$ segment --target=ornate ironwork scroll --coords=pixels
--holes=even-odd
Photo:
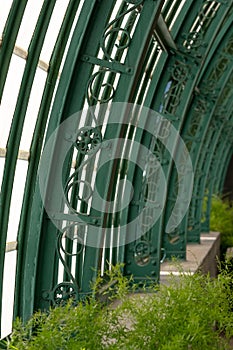
[[[122,63],[126,56],[142,5],[145,0],[124,0],[120,6],[119,10],[115,18],[106,25],[100,40],[99,52],[96,57],[91,57],[85,54],[80,59],[87,64],[92,64],[93,70],[86,87],[85,98],[88,106],[87,113],[78,128],[73,134],[68,141],[72,143],[71,153],[77,154],[75,164],[75,168],[71,172],[64,185],[65,201],[65,210],[61,220],[66,222],[66,227],[58,234],[57,241],[57,252],[59,259],[63,266],[66,277],[66,281],[60,283],[56,286],[44,296],[56,305],[63,303],[69,298],[76,300],[81,295],[76,278],[72,272],[72,264],[84,254],[84,247],[86,243],[88,225],[96,225],[96,218],[90,215],[92,199],[93,199],[93,179],[91,174],[96,166],[99,152],[103,144],[103,139],[101,127],[104,116],[98,115],[98,106],[104,103],[110,103],[113,99],[118,80],[121,74],[132,74],[132,67],[128,67]],[[77,218],[72,222],[72,215]]]
[[[182,48],[187,54],[198,57],[202,57],[202,53],[200,49],[206,47],[208,43],[205,40],[205,35],[208,29],[216,15],[220,7],[224,2],[220,0],[204,0],[198,12],[196,19],[193,24],[188,33],[183,34],[184,41],[182,47]]]
[[[115,19],[108,24],[105,29],[100,43],[101,49],[102,49],[107,60],[112,61],[116,60],[118,55],[122,56],[124,50],[129,47],[131,41],[131,37],[130,32],[135,21],[135,16],[137,16],[139,7],[143,4],[144,0],[125,0],[124,2],[127,4],[131,4],[134,6],[131,6],[122,12],[117,15]],[[123,20],[128,14],[132,14],[132,17],[129,17],[129,21],[127,23],[125,27],[120,27]],[[114,38],[111,44],[111,51],[110,53],[108,42],[112,40]],[[112,46],[115,46],[117,50],[117,56],[113,49],[112,51]],[[112,58],[112,52],[115,55]]]
[[[193,198],[190,207],[188,222],[192,221],[192,225],[188,224],[189,235],[193,232],[200,232],[200,216],[196,217],[196,211],[201,205],[202,195],[197,198],[197,193],[203,192],[202,187],[202,179],[206,177],[206,172],[203,172],[203,166],[208,163],[208,159],[213,155],[208,153],[211,140],[210,135],[213,135],[223,128],[225,122],[227,122],[226,117],[227,114],[225,105],[225,100],[227,101],[229,97],[227,93],[231,93],[232,82],[229,81],[224,88],[220,96],[219,95],[222,77],[227,73],[229,68],[232,64],[232,58],[231,54],[232,48],[229,42],[233,43],[231,38],[227,45],[223,48],[220,56],[210,72],[208,77],[202,84],[198,91],[192,116],[189,123],[189,128],[184,136],[184,138],[189,148],[190,153],[194,160],[194,156],[196,153],[196,145],[201,142],[203,130],[208,122],[209,126],[209,139],[205,138],[202,152],[205,156],[205,158],[201,157],[197,165],[196,174],[197,179]],[[213,117],[211,112],[215,105],[217,99],[220,106],[214,112]],[[205,192],[209,192],[208,187]],[[211,178],[209,184],[212,182]]]
[[[160,112],[162,112],[166,114],[175,115],[176,108],[179,106],[185,86],[188,78],[190,78],[190,67],[185,60],[181,57],[175,60],[175,64],[169,69],[170,73],[170,79],[167,83],[164,94],[163,99],[161,102]]]

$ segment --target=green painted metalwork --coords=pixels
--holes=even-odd
[[[28,102],[32,85],[34,79],[40,52],[43,44],[44,39],[53,9],[56,1],[47,1],[43,5],[32,40],[28,49],[28,56],[22,80],[20,92],[18,96],[16,107],[7,144],[7,149],[4,172],[3,177],[1,191],[0,206],[5,208],[0,212],[0,226],[2,242],[1,249],[4,250],[6,238],[10,207],[11,195],[13,186],[14,176],[22,130]],[[0,266],[4,266],[4,255],[1,254]],[[2,300],[2,296],[1,287],[0,288],[0,300]],[[3,270],[0,277],[2,281],[3,275]]]
[[[53,289],[54,283],[57,273],[54,267],[57,263],[57,258],[54,260],[56,253],[56,234],[57,230],[52,223],[49,223],[46,214],[44,217],[36,211],[39,202],[42,209],[43,204],[40,198],[39,188],[37,188],[32,209],[33,216],[31,226],[29,226],[29,233],[31,227],[38,227],[38,234],[29,235],[28,240],[28,244],[32,253],[26,257],[25,264],[31,266],[32,270],[25,270],[24,280],[22,283],[24,296],[22,299],[25,303],[23,309],[23,318],[27,319],[30,315],[34,307],[45,307],[50,303],[43,299],[41,294],[41,290],[48,291]],[[51,118],[50,124],[48,128],[48,134],[51,134],[54,129],[59,125],[61,115],[58,111],[62,111],[66,102],[65,97],[68,93],[69,86],[72,78],[75,74],[75,63],[81,47],[82,41],[87,42],[85,35],[85,30],[90,30],[90,24],[92,21],[95,33],[98,37],[98,28],[94,25],[94,21],[91,16],[96,16],[96,8],[99,4],[92,1],[85,2],[80,15],[80,19],[77,23],[70,46],[63,72],[61,78],[61,87],[57,94],[57,98],[60,104],[55,103]],[[37,271],[38,258],[46,261],[46,264],[39,266]],[[81,74],[81,80],[83,80],[83,76],[89,76],[83,72],[80,66],[78,70]],[[83,87],[78,86],[85,95],[85,82]],[[74,92],[74,96],[78,96],[73,86],[69,88]],[[31,275],[37,276],[37,278],[32,281],[29,279]],[[95,49],[89,41],[89,46],[95,53]],[[82,108],[82,104],[76,107],[78,110]],[[76,110],[74,109],[67,115],[69,116]],[[83,103],[82,95],[79,103]],[[47,230],[51,233],[49,236],[46,234]],[[106,4],[103,4],[103,8],[107,9]],[[77,77],[73,77],[73,81],[76,81]],[[72,102],[68,105],[72,109]],[[100,21],[103,27],[105,22]],[[37,295],[34,302],[34,293]],[[96,267],[95,263],[93,263],[92,267]],[[87,280],[90,281],[89,276],[87,276]],[[90,70],[89,65],[85,66]],[[56,202],[56,195],[53,200]],[[91,269],[90,273],[95,273]],[[33,300],[33,304],[28,302]],[[110,9],[113,7],[111,3]],[[105,12],[108,16],[108,11]],[[98,40],[95,44],[98,45]],[[99,14],[101,12],[99,8]],[[27,280],[30,284],[28,285]]]
[[[232,103],[229,103],[229,98],[232,93],[232,73],[231,69],[232,65],[232,57],[229,53],[231,40],[231,31],[228,35],[228,39],[226,33],[223,31],[222,36],[227,39],[226,41],[222,40],[221,42],[222,46],[222,53],[218,56],[216,54],[217,61],[213,62],[212,71],[210,75],[210,81],[206,80],[204,87],[209,86],[208,98],[209,99],[215,102],[215,110],[213,110],[212,116],[207,133],[204,137],[199,137],[203,139],[203,144],[201,147],[201,154],[198,158],[198,165],[196,175],[196,188],[194,188],[194,200],[193,198],[194,205],[190,208],[195,212],[190,214],[190,218],[192,222],[189,226],[191,235],[190,240],[195,239],[195,234],[193,235],[194,230],[191,228],[196,222],[199,226],[195,229],[197,230],[196,241],[200,233],[200,227],[201,205],[204,194],[204,191],[207,191],[211,197],[212,191],[207,190],[206,185],[207,179],[211,182],[210,176],[211,172],[209,169],[212,157],[214,157],[214,148],[218,141],[218,139],[221,135],[226,133],[225,129],[228,124],[228,119],[231,115]],[[207,208],[210,210],[210,200]],[[216,91],[218,91],[218,98],[216,95]],[[231,24],[228,21],[229,29]],[[209,116],[211,116],[210,111],[208,111]],[[201,182],[203,185],[199,187]],[[219,53],[221,50],[219,47]],[[208,212],[208,218],[209,216],[209,210]],[[199,214],[195,214],[196,211]]]
[[[120,72],[112,72],[104,71],[102,69],[104,61],[100,65],[98,60],[97,64],[101,67],[99,71],[91,75],[93,67],[90,66],[90,61],[82,58],[87,56],[85,53],[93,49],[93,45],[90,47],[85,47],[84,51],[85,56],[81,55],[81,63],[79,66],[79,73],[83,82],[83,75],[80,74],[80,66],[83,65],[83,69],[88,69],[90,76],[89,80],[86,83],[86,88],[82,90],[88,92],[87,101],[89,105],[94,102],[108,102],[111,98],[114,102],[121,99],[124,93],[126,100],[130,99],[130,95],[132,95],[132,89],[135,89],[134,85],[136,71],[134,71],[133,75],[130,67],[130,72],[127,70],[125,76],[123,73],[120,78],[116,92],[110,84],[110,79],[115,79]],[[76,278],[79,282],[76,286],[79,296],[83,293],[88,293],[90,289],[90,280],[95,277],[96,271],[93,271],[92,267],[100,266],[102,257],[104,254],[105,259],[110,261],[112,263],[116,262],[116,256],[119,261],[119,256],[123,254],[121,249],[116,249],[112,248],[108,249],[98,249],[91,247],[85,247],[85,255],[81,254],[79,262],[77,265]],[[129,67],[138,66],[141,58],[139,54],[137,63],[135,59],[133,52],[141,50],[142,54],[145,49],[142,44],[138,39],[141,35],[141,25],[138,30],[138,32],[136,27],[129,47],[125,44],[123,45],[117,50],[122,51],[122,47],[128,50],[127,55],[127,59]],[[77,74],[72,89],[72,93],[75,97],[73,104],[69,99],[69,104],[65,112],[67,116],[71,115],[73,111],[81,109],[81,105],[76,104],[85,102],[82,96],[80,99],[80,103],[77,99],[76,90],[76,86],[80,87],[80,83]],[[152,11],[158,12],[158,8],[155,3],[149,1],[142,9],[138,23],[145,18],[147,18],[149,13]],[[123,135],[126,130],[122,131],[122,125],[119,124],[118,128],[118,132],[116,128],[107,127],[104,137],[106,141],[117,135]],[[100,191],[105,199],[111,198],[112,195],[107,186],[100,183]],[[112,191],[116,185],[112,181],[112,171],[110,167],[107,171],[109,175],[105,174],[106,182],[109,183]],[[92,220],[101,215],[101,210],[99,215],[95,210],[91,209],[90,214],[86,217],[89,221],[89,225],[91,224]],[[104,76],[108,75],[108,81],[107,86],[111,89],[102,91],[100,89]],[[108,221],[112,220],[112,215],[106,215],[105,213],[101,220],[108,228]],[[152,30],[144,20],[145,30],[143,30],[145,37],[145,43],[147,42],[146,31],[147,29],[149,34]],[[67,181],[69,185],[68,189],[77,190],[70,181],[75,179],[72,175]],[[81,163],[83,156],[79,156],[76,161],[80,172],[82,168],[82,163]],[[67,257],[66,273],[71,277],[69,270],[70,270],[69,264],[72,262]],[[110,57],[109,60],[115,62],[110,56],[110,52],[106,52],[107,48],[104,47],[105,56]],[[116,170],[119,166],[116,161],[111,164]],[[69,202],[70,210],[73,210],[75,203]],[[138,4],[130,8],[131,12],[138,8]],[[128,13],[124,12],[118,15],[120,19]],[[102,29],[104,36],[106,32],[109,25]],[[82,205],[83,215],[88,208]],[[87,123],[85,127],[85,132],[91,129],[90,128]],[[112,51],[115,45],[109,45],[108,49]],[[118,59],[121,59],[121,52],[116,53]],[[85,279],[81,278],[83,269],[85,272]],[[91,231],[93,226],[88,226],[89,233],[91,236]],[[94,198],[92,200],[95,204],[95,193],[91,196]],[[87,185],[89,180],[87,175],[85,179]],[[94,29],[93,35],[96,35],[96,26]],[[158,264],[156,276],[158,274],[159,263]],[[50,278],[54,278],[52,272]],[[98,77],[98,84],[95,82]],[[80,133],[81,141],[83,136]],[[93,165],[91,163],[90,168],[92,169]],[[89,39],[89,43],[91,43],[92,39]],[[117,69],[117,64],[113,66]],[[47,293],[51,296],[51,291]],[[76,179],[73,183],[77,184]],[[51,250],[51,244],[48,245]],[[115,31],[113,31],[114,36],[115,38]],[[79,131],[84,130],[82,127]],[[60,163],[56,159],[56,163]],[[57,173],[55,169],[53,173]],[[123,93],[125,86],[126,90]],[[71,93],[69,98],[72,98]],[[78,150],[81,152],[78,145]],[[51,176],[54,180],[54,175]],[[106,193],[103,192],[107,189]],[[90,53],[88,57],[91,57]],[[103,208],[102,212],[105,212]],[[111,254],[112,258],[109,258]],[[104,5],[106,9],[106,4]],[[102,96],[98,94],[103,94]],[[55,198],[54,195],[51,196]],[[60,207],[59,202],[58,205]],[[73,283],[74,279],[72,279]],[[96,18],[96,11],[95,16]]]
[[[90,286],[99,269],[103,272],[118,262],[124,263],[123,273],[127,276],[132,274],[136,283],[158,281],[161,261],[172,256],[186,258],[186,242],[200,242],[201,231],[208,231],[212,194],[221,193],[232,151],[233,122],[232,115],[232,41],[233,3],[229,0],[192,0],[188,1],[170,0],[69,0],[50,60],[46,66],[46,79],[30,147],[25,158],[28,166],[17,238],[17,261],[14,309],[14,317],[19,316],[26,322],[35,309],[45,309],[65,302],[67,298],[82,299],[91,292]],[[56,4],[55,0],[44,0],[29,47],[25,49],[25,65],[10,128],[6,149],[0,149],[0,160],[5,157],[0,198],[0,282],[3,282],[5,252],[15,179],[26,115],[42,50]],[[4,91],[21,24],[29,1],[13,0],[2,36],[0,50],[0,101],[4,96]],[[181,135],[193,165],[187,170],[195,172],[191,204],[180,223],[177,219],[188,205],[185,195],[179,197],[179,183],[185,182],[187,159],[177,164],[182,147],[175,135]],[[3,293],[3,283],[0,283],[0,301]],[[207,206],[202,210],[204,197]],[[134,192],[127,188],[130,182]],[[65,194],[61,198],[60,187]]]
[[[14,0],[9,14],[7,23],[6,24],[2,36],[2,42],[0,54],[0,74],[1,78],[0,85],[0,102],[1,100],[3,91],[9,66],[15,44],[16,39],[19,29],[21,22],[28,0],[21,1],[19,0]]]
[[[219,57],[216,53],[215,59],[209,67],[203,79],[199,84],[195,99],[195,104],[192,109],[191,122],[187,124],[189,130],[186,133],[186,139],[189,146],[193,161],[194,169],[196,168],[195,179],[196,179],[195,184],[197,186],[193,191],[193,199],[190,208],[188,223],[188,240],[191,242],[198,242],[199,240],[201,230],[200,221],[200,213],[196,216],[195,212],[201,208],[200,201],[202,202],[203,194],[198,185],[199,181],[202,181],[209,172],[208,170],[209,164],[214,153],[214,145],[218,139],[217,134],[213,136],[214,131],[219,131],[219,128],[227,118],[228,111],[231,108],[229,104],[224,108],[224,104],[228,103],[229,95],[224,96],[225,92],[229,90],[228,86],[232,86],[228,82],[231,75],[231,58],[229,55],[229,60],[227,61],[225,46],[229,39],[229,34],[228,36],[228,40],[224,41],[224,39],[219,40],[222,45],[222,53]],[[222,33],[222,38],[227,37],[225,30]],[[216,95],[216,91],[218,91],[219,101]],[[228,63],[229,69],[225,69],[224,65],[226,68]],[[221,52],[221,48],[218,48],[218,52]],[[220,104],[221,108],[217,108]],[[203,120],[202,124],[199,122]]]
[[[60,30],[59,35],[52,54],[49,65],[50,67],[46,81],[44,92],[41,103],[39,113],[38,111],[37,123],[34,131],[34,135],[30,149],[30,159],[25,187],[31,190],[25,191],[25,193],[18,235],[18,260],[16,278],[16,282],[15,305],[14,309],[15,315],[22,314],[25,307],[24,301],[27,305],[29,300],[25,300],[23,291],[26,285],[26,291],[28,287],[25,283],[24,274],[26,273],[25,256],[24,248],[27,243],[29,228],[30,210],[32,207],[33,196],[32,191],[35,187],[37,176],[35,169],[38,169],[39,162],[43,141],[43,137],[45,130],[54,91],[59,70],[64,53],[66,45],[79,3],[77,0],[72,0],[69,4]]]
[[[214,193],[218,193],[217,194],[221,193],[222,187],[222,182],[219,176],[225,173],[224,165],[223,167],[221,160],[222,162],[223,158],[226,162],[227,155],[229,155],[232,149],[232,144],[231,140],[228,139],[228,143],[226,144],[223,143],[222,147],[218,147],[220,148],[219,152],[219,156],[217,158],[218,171],[214,170],[216,171],[214,178],[214,186],[213,184]],[[231,129],[228,130],[231,132],[232,132],[232,126]],[[220,155],[221,153],[222,157],[220,159]],[[225,146],[223,149],[223,145]],[[224,140],[225,142],[225,139]]]
[[[175,114],[180,119],[173,123],[178,129],[182,128],[186,120],[188,109],[195,93],[196,85],[203,68],[200,60],[207,56],[209,50],[212,45],[212,41],[220,28],[222,22],[230,9],[225,4],[221,5],[214,2],[205,2],[195,3],[195,10],[192,9],[193,20],[189,15],[186,19],[186,23],[182,23],[182,36],[179,37],[178,51],[177,53],[179,58],[175,62],[173,77],[169,80],[172,84],[169,90],[171,95],[169,99],[169,92],[166,96],[168,108],[165,113]],[[167,256],[175,255],[185,259],[186,249],[186,230],[184,226],[185,218],[180,228],[176,228],[172,234],[164,235],[164,241],[163,246],[167,252]],[[173,167],[171,174],[170,184],[168,188],[169,195],[165,215],[165,224],[173,208],[177,193],[177,174]],[[185,139],[185,133],[181,136]],[[208,7],[211,12],[208,13]]]
[[[225,161],[225,165],[222,169],[221,176],[225,178],[221,179],[223,178],[220,178],[219,187],[219,193],[224,193],[224,185],[228,169],[231,157],[232,157],[232,143],[230,138],[229,141],[228,149],[226,149]]]
[[[196,217],[201,223],[202,209],[202,204],[205,192],[207,191],[207,182],[209,177],[213,176],[210,167],[211,161],[213,156],[211,155],[208,149],[207,149],[206,153],[207,155],[204,162],[205,162],[205,172],[199,181],[200,181],[199,186],[199,195],[197,200],[196,209]],[[222,122],[223,126],[222,126],[218,124],[219,127],[217,131],[215,131],[214,136],[214,140],[211,145],[212,147],[213,155],[215,154],[215,148],[213,147],[217,147],[218,142],[219,137],[220,139],[221,144],[225,144],[225,140],[222,140],[221,136],[221,132],[223,136],[225,134],[224,129],[224,124],[226,123]],[[217,168],[221,175],[222,175],[221,169],[218,165],[215,169],[216,172]],[[223,189],[224,188],[219,188],[217,192],[214,193],[221,193]],[[226,114],[226,121],[227,119],[227,112]],[[222,161],[222,157],[221,160],[219,161]],[[224,158],[224,153],[223,156]]]

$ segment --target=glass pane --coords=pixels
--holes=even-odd
[[[47,75],[47,73],[39,68],[37,68],[37,69],[33,84],[27,109],[26,117],[25,118],[23,131],[20,146],[20,150],[27,151],[29,151],[30,146],[36,122],[41,100],[42,98],[44,87]]]
[[[2,0],[0,3],[0,37],[1,39],[4,28],[6,20],[7,20],[8,14],[10,10],[11,5],[13,0]]]
[[[0,185],[2,181],[2,179],[4,169],[5,159],[2,154],[0,156]],[[1,150],[0,151],[1,153],[5,153],[5,150],[2,150],[4,152],[1,152]]]
[[[50,22],[45,39],[45,40],[41,53],[41,60],[46,61],[44,62],[49,62],[55,43],[62,23],[69,0],[57,0],[56,3]]]
[[[28,162],[24,160],[18,160],[17,163],[14,181],[12,196],[10,212],[9,221],[8,227],[7,242],[16,241],[17,239],[17,233],[20,216],[23,197],[24,192],[24,188],[26,177],[28,165]]]
[[[39,0],[35,1],[28,1],[21,24],[16,42],[16,45],[21,47],[22,48],[27,50],[32,37],[41,8],[43,4],[43,0]]]
[[[0,106],[0,148],[6,148],[6,145],[8,137],[13,116],[18,94],[25,65],[25,60],[13,54],[11,61],[4,90],[3,97]]]
[[[15,280],[16,264],[17,251],[13,251],[11,252],[6,253],[5,258],[4,272],[3,285],[3,293],[2,306],[1,327],[2,327],[1,334],[1,338],[3,338],[10,334],[12,330],[13,309],[14,297]]]

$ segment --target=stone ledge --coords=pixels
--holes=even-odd
[[[167,276],[171,274],[179,276],[181,269],[183,273],[189,273],[193,274],[196,272],[201,270],[204,273],[210,273],[210,276],[214,277],[217,275],[217,271],[218,259],[220,255],[220,233],[216,232],[210,232],[201,234],[201,244],[187,244],[187,248],[186,252],[187,258],[185,261],[179,261],[178,267],[177,264],[173,262],[167,261],[161,264],[160,275],[160,283],[167,283]]]

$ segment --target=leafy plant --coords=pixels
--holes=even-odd
[[[200,274],[183,274],[178,278],[171,275],[169,285],[154,285],[151,293],[141,296],[141,294],[133,296],[129,294],[130,281],[121,275],[118,268],[113,268],[108,277],[110,281],[118,281],[111,285],[112,291],[111,295],[117,299],[117,305],[110,306],[102,303],[96,297],[99,292],[99,285],[102,289],[103,281],[102,276],[98,276],[97,283],[93,289],[93,296],[85,304],[81,301],[75,308],[70,304],[50,310],[49,314],[37,312],[25,326],[17,319],[11,338],[7,346],[8,349],[38,349],[51,350],[55,349],[100,350],[105,349],[112,350],[121,349],[130,350],[159,349],[163,350],[202,349],[230,349],[229,340],[233,335],[233,314],[231,310],[233,305],[232,289],[232,275],[223,270],[215,280]]]
[[[210,220],[210,226],[211,230],[220,232],[221,234],[221,246],[223,251],[226,251],[227,248],[233,246],[233,208],[232,203],[229,202],[229,200],[224,200],[220,198],[220,197],[216,195],[212,197],[211,207]]]

